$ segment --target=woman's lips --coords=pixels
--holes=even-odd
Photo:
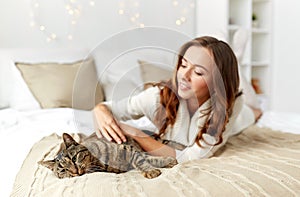
[[[189,90],[191,88],[190,85],[185,82],[179,82],[179,88],[182,90]]]

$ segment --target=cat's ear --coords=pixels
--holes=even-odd
[[[65,133],[63,133],[63,139],[66,146],[66,148],[67,148],[72,145],[78,145],[78,144],[69,134]]]
[[[42,165],[48,168],[53,171],[55,163],[55,160],[48,160],[44,161],[39,161],[38,164]]]

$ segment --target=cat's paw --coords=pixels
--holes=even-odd
[[[168,158],[168,164],[164,167],[167,168],[171,168],[178,164],[177,160],[175,158],[171,157]]]
[[[147,178],[150,179],[158,177],[161,173],[162,172],[158,169],[153,169],[146,171],[142,172],[142,175]]]

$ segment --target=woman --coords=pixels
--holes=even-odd
[[[239,87],[239,77],[237,60],[232,50],[227,43],[211,37],[206,36],[197,38],[188,42],[182,46],[178,55],[177,65],[172,79],[166,82],[159,83],[137,95],[123,100],[116,103],[108,102],[100,103],[94,108],[95,122],[98,129],[98,136],[104,137],[108,140],[118,143],[126,142],[126,135],[133,137],[140,145],[143,149],[153,155],[160,156],[169,156],[176,157],[179,162],[181,162],[193,159],[198,159],[212,156],[214,152],[224,145],[229,137],[238,133],[255,122],[256,116],[251,109],[244,104]],[[156,140],[138,129],[119,122],[119,120],[137,119],[143,116],[148,117],[154,124],[157,128],[155,132],[159,138],[175,141],[187,147],[182,150],[176,150]]]

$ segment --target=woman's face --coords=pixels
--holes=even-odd
[[[179,96],[184,99],[197,101],[200,107],[210,96],[208,86],[211,80],[211,75],[213,62],[212,58],[209,54],[209,51],[205,48],[197,46],[191,46],[185,53],[180,66],[177,71],[178,93]]]

